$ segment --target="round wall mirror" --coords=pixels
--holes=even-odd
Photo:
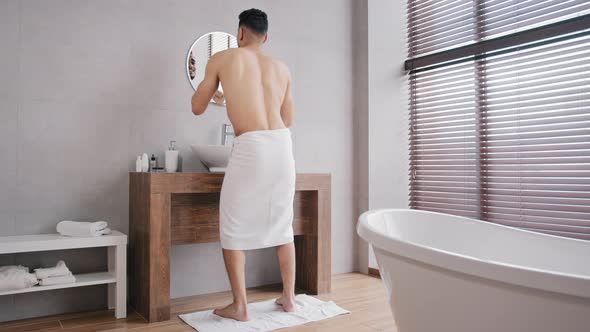
[[[196,89],[200,83],[204,78],[206,65],[210,57],[216,53],[231,48],[237,48],[238,46],[236,37],[230,34],[223,32],[210,32],[198,38],[191,46],[188,52],[185,65],[188,79],[193,89]],[[219,88],[222,92],[221,83]]]

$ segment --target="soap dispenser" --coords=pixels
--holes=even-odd
[[[139,155],[136,160],[136,172],[142,172],[142,162],[141,155]]]
[[[167,172],[176,172],[178,167],[178,151],[176,148],[176,141],[170,141],[170,145],[168,149],[165,153],[165,168]]]
[[[147,153],[143,153],[142,156],[142,171],[144,172],[148,172],[149,170],[149,161]]]

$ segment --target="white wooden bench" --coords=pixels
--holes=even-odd
[[[108,247],[108,271],[80,274],[75,275],[76,279],[75,283],[45,286],[35,286],[23,289],[6,291],[0,291],[0,295],[6,295],[49,290],[104,284],[108,284],[108,303],[109,309],[115,309],[116,318],[126,318],[126,296],[127,292],[126,277],[126,263],[127,235],[114,230],[110,235],[94,237],[68,237],[57,234],[49,234],[14,236],[8,236],[0,237],[0,254],[6,254],[43,251],[97,247]]]

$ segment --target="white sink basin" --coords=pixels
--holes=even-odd
[[[210,172],[225,172],[229,159],[231,152],[232,147],[228,145],[191,145],[192,150],[206,167],[208,168]]]

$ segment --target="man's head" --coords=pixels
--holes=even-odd
[[[194,57],[193,58],[193,53],[191,50],[188,62],[189,71],[190,79],[193,80],[195,79],[196,75],[196,61]]]
[[[267,41],[268,21],[266,13],[258,9],[253,8],[243,11],[239,16],[238,45],[240,47],[246,46],[255,43],[261,44]]]

